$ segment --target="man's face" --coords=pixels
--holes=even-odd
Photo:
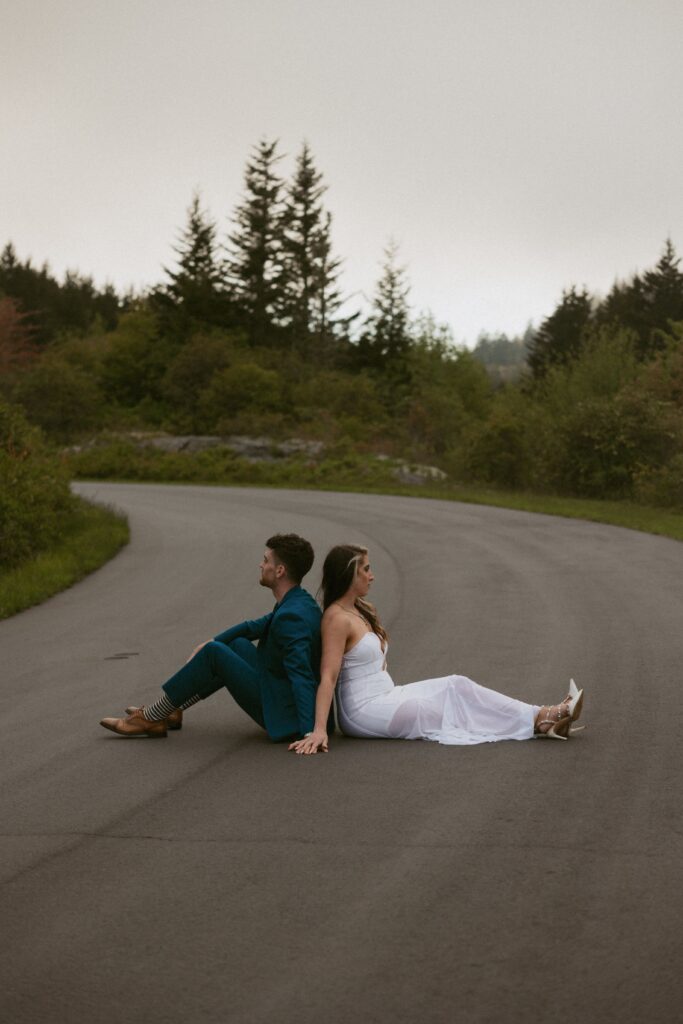
[[[259,584],[272,590],[278,579],[283,575],[284,569],[281,563],[277,562],[274,553],[271,549],[266,548],[263,557],[259,566],[260,572]]]

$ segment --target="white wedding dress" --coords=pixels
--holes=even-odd
[[[357,737],[424,739],[455,745],[467,745],[504,740],[527,740],[534,736],[534,720],[540,709],[479,685],[464,676],[453,675],[396,686],[386,669],[385,653],[377,634],[369,632],[344,655],[336,692],[339,725],[345,734]]]

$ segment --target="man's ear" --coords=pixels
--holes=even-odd
[[[283,563],[277,563],[275,567],[276,577],[280,578],[284,575],[286,575],[286,568]]]

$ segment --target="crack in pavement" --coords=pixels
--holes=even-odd
[[[379,849],[424,849],[539,850],[566,851],[614,857],[639,857],[655,860],[677,855],[677,851],[645,851],[626,848],[587,846],[584,842],[570,843],[510,843],[454,841],[414,842],[397,841],[391,842],[356,839],[348,841],[297,836],[249,837],[190,837],[131,833],[71,832],[33,832],[29,833],[0,833],[0,840],[5,838],[18,839],[44,838],[86,840],[144,841],[196,845],[255,845],[284,844],[310,846]]]

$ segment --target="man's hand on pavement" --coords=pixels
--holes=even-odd
[[[314,731],[304,736],[301,740],[295,741],[288,746],[288,750],[300,754],[314,754],[320,751],[328,754],[328,737],[326,732],[321,730]]]

